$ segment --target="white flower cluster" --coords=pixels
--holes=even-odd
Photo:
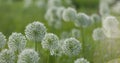
[[[16,63],[14,62],[15,60],[15,56],[13,52],[13,51],[6,49],[5,49],[1,51],[0,54],[0,63]]]
[[[92,23],[92,21],[89,16],[84,13],[78,13],[77,16],[77,21],[76,19],[75,24],[77,27],[82,27],[80,26],[84,27],[87,27],[91,25]]]
[[[0,33],[0,47],[1,49],[5,47],[6,43],[7,38],[6,40],[6,38],[2,33],[1,31]]]
[[[50,50],[51,55],[52,55],[56,52],[53,52],[57,49],[55,48],[58,48],[59,39],[55,34],[51,33],[47,33],[44,38],[41,44],[42,44],[42,47],[46,49]]]
[[[74,8],[70,8],[70,7],[66,9],[63,11],[63,20],[66,21],[75,21],[76,19],[77,12],[76,11]]]
[[[106,39],[106,37],[104,33],[102,28],[97,28],[95,29],[94,30],[92,36],[94,40],[100,41]]]
[[[119,25],[119,21],[113,16],[109,16],[105,18],[102,23],[102,26],[104,30],[105,35],[109,38],[120,38],[120,32]]]
[[[120,11],[119,13],[120,9],[120,1],[118,2],[114,5],[113,4],[112,11],[112,12],[118,15],[120,15]]]
[[[93,14],[92,13],[91,18],[94,23],[98,23],[101,22],[101,17],[97,14]]]
[[[90,63],[90,62],[83,58],[80,58],[76,60],[75,59],[74,63]]]
[[[69,56],[76,56],[80,54],[82,48],[81,44],[77,39],[73,38],[67,38],[69,39],[65,39],[64,42],[63,47],[62,45],[63,51],[64,53]]]
[[[32,49],[26,49],[24,50],[19,54],[17,63],[40,63],[38,62],[40,58],[38,53],[36,52]]]
[[[46,27],[44,26],[45,25],[39,22],[32,22],[34,23],[30,23],[30,24],[26,26],[25,32],[27,39],[33,41],[37,42],[41,42],[44,37],[46,33]]]
[[[12,36],[11,34],[8,41],[8,46],[10,50],[15,51],[21,52],[24,48],[25,48],[27,40],[26,40],[25,36],[20,33],[15,33],[17,32],[13,33],[12,32]]]
[[[99,12],[102,17],[106,17],[106,16],[110,15],[110,11],[109,6],[106,2],[102,1],[101,3],[100,1],[99,10],[100,8]]]

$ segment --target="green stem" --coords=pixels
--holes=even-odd
[[[35,42],[35,50],[37,53],[37,42]]]
[[[50,56],[49,55],[51,54],[48,53],[47,63],[49,63],[49,58]]]
[[[83,53],[82,51],[83,54],[83,58],[84,56],[84,52],[85,52],[84,48],[85,46],[84,35],[84,31],[83,27],[81,27],[81,31],[82,41],[82,47]]]
[[[57,63],[57,58],[56,54],[54,60],[55,62],[53,63]]]

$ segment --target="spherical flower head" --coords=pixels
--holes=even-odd
[[[68,22],[69,21],[75,21],[76,20],[77,12],[74,8],[69,8],[71,7],[68,8],[63,11],[63,15],[62,16],[64,21]]]
[[[30,23],[30,24],[26,26],[25,32],[27,39],[35,42],[39,42],[42,41],[42,40],[44,37],[46,33],[46,27],[44,26],[45,25],[39,22],[32,22],[34,23]]]
[[[91,18],[94,23],[102,22],[101,21],[101,17],[97,14],[92,14]]]
[[[93,32],[92,36],[94,40],[100,41],[106,39],[106,37],[104,33],[102,28],[96,28]]]
[[[26,45],[27,40],[26,40],[25,36],[20,33],[18,33],[14,32],[13,34],[12,32],[12,36],[11,34],[8,41],[8,46],[10,50],[15,51],[21,52],[25,47]]]
[[[53,8],[49,8],[46,13],[45,15],[45,19],[48,21],[53,21],[58,18],[56,14],[56,13],[58,9],[57,7],[51,7]]]
[[[71,33],[72,37],[79,38],[80,36],[80,30],[78,29],[74,29],[76,28],[72,29]]]
[[[105,17],[109,15],[110,13],[109,5],[107,3],[103,2],[101,2],[100,5],[99,9],[100,8],[99,12],[102,17]]]
[[[62,19],[63,10],[64,12],[65,8],[64,7],[60,7],[58,8],[56,13],[59,18]]]
[[[19,54],[17,63],[40,63],[38,62],[40,58],[37,52],[32,49],[26,49],[24,50]]]
[[[58,36],[52,33],[47,33],[44,38],[42,42],[43,43],[41,43],[43,48],[46,49],[50,50],[51,56],[54,52],[54,51],[58,46],[59,38],[57,37]]]
[[[15,63],[15,55],[14,54],[11,50],[5,49],[1,51],[0,56],[0,63]]]
[[[102,22],[102,27],[107,30],[114,30],[118,29],[119,25],[119,21],[115,18],[117,17],[111,16],[109,16],[105,18]]]
[[[80,58],[76,60],[75,59],[74,63],[90,63],[90,62],[83,58]]]
[[[0,33],[0,47],[1,49],[5,47],[6,43],[6,38],[2,33],[1,31]]]
[[[71,56],[75,56],[79,55],[81,51],[81,46],[82,48],[81,44],[77,39],[73,38],[67,38],[69,39],[65,39],[64,42],[63,47],[62,45],[63,51],[63,52],[67,55],[71,57]]]
[[[84,13],[78,13],[77,18],[76,22],[75,20],[75,25],[78,27],[82,27],[80,26],[84,27],[87,27],[91,25],[92,23],[92,21],[91,21],[89,16]]]
[[[112,11],[113,13],[119,15],[120,15],[120,11],[119,13],[120,9],[120,1],[118,1],[114,6],[113,4]]]
[[[51,7],[53,8],[49,8],[46,13],[45,15],[45,19],[48,21],[48,25],[53,27],[57,29],[61,28],[62,24],[61,19],[62,19],[60,13],[62,12],[59,11],[58,13],[59,8],[55,7]],[[59,16],[58,14],[59,12]]]

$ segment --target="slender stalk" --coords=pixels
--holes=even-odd
[[[53,63],[57,63],[57,58],[56,54],[54,60],[55,62]]]
[[[50,59],[49,61],[50,57],[49,51],[47,51],[48,55],[47,59],[47,63],[49,63]]]
[[[35,42],[35,50],[37,53],[37,42]]]
[[[82,49],[83,51],[82,52],[84,58],[84,52],[85,52],[84,48],[85,46],[84,35],[84,30],[82,26],[81,25],[81,30],[82,42]]]

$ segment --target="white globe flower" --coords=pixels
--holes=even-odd
[[[90,62],[83,58],[80,58],[76,60],[75,59],[74,63],[90,63]]]
[[[51,33],[47,33],[44,38],[41,44],[43,45],[41,46],[45,49],[50,50],[51,55],[55,54],[54,53],[54,49],[55,51],[58,46],[59,39],[56,35]]]
[[[82,27],[80,26],[84,27],[87,27],[91,25],[92,23],[92,21],[91,21],[89,16],[84,13],[78,13],[77,18],[76,22],[75,20],[75,25],[78,27]]]
[[[100,41],[106,39],[106,37],[104,33],[102,28],[98,28],[94,29],[92,36],[94,40],[96,40]]]
[[[60,29],[62,25],[62,21],[60,20],[62,20],[61,16],[62,12],[62,9],[58,10],[60,9],[56,7],[51,7],[53,8],[49,8],[46,13],[45,15],[45,19],[48,21],[48,25],[57,29]],[[59,14],[59,15],[58,16],[58,14]]]
[[[56,7],[51,7],[53,8],[49,8],[45,14],[45,19],[48,21],[53,21],[57,19],[58,19],[58,17],[56,13],[57,13],[58,8]]]
[[[109,16],[105,18],[102,22],[102,26],[104,30],[105,35],[109,38],[120,38],[120,32],[119,25],[119,21],[113,16]]]
[[[19,54],[17,63],[40,63],[38,62],[40,58],[37,52],[32,49],[26,49],[24,50]]]
[[[112,12],[118,15],[120,15],[120,11],[119,13],[120,9],[120,1],[118,2],[114,5],[113,4],[112,11]]]
[[[56,13],[59,18],[62,19],[63,10],[64,12],[65,8],[64,7],[60,7],[58,8]]]
[[[75,21],[76,20],[77,12],[74,8],[69,8],[71,7],[68,8],[63,11],[63,15],[62,16],[64,21],[68,22],[69,21]]]
[[[91,18],[95,24],[96,23],[101,22],[101,17],[97,14],[92,14]]]
[[[109,15],[110,13],[109,5],[106,3],[105,2],[101,2],[99,6],[99,10],[100,8],[99,12],[102,17],[105,17]]]
[[[119,25],[119,21],[115,18],[117,17],[111,16],[109,16],[105,18],[102,22],[102,27],[105,29],[113,30],[118,29]]]
[[[65,54],[69,56],[75,56],[79,55],[81,51],[81,46],[82,48],[81,44],[77,39],[73,38],[67,38],[69,39],[65,39],[64,42],[63,46],[62,47],[64,54]]]
[[[1,51],[0,54],[0,63],[15,63],[15,55],[14,54],[11,50],[5,49]]]
[[[15,33],[17,32],[13,33],[12,32],[12,36],[11,34],[8,41],[8,46],[10,50],[15,51],[21,52],[24,48],[25,48],[27,40],[26,40],[25,36],[20,33]]]
[[[5,47],[6,43],[6,38],[2,33],[1,31],[0,33],[0,47],[1,49]]]
[[[46,33],[46,28],[43,23],[39,22],[32,22],[34,23],[30,23],[30,24],[26,26],[25,32],[27,39],[33,41],[37,42],[41,42],[44,37]]]

